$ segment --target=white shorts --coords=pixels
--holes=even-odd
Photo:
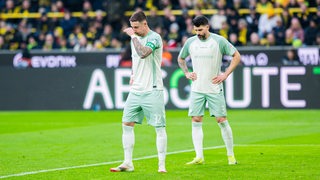
[[[164,99],[164,95],[162,90],[154,90],[149,92],[143,93],[136,93],[130,92],[126,101],[123,113],[122,122],[134,122],[140,124],[142,124],[145,115],[148,124],[157,127],[163,127],[166,125],[165,108]]]
[[[190,103],[188,116],[203,116],[204,114],[206,104],[208,101],[208,105],[210,116],[221,117],[226,117],[227,115],[226,104],[223,89],[218,93],[207,93],[191,92],[190,95]]]

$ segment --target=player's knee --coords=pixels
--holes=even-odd
[[[200,116],[193,116],[192,118],[192,122],[202,122],[202,117]]]
[[[132,127],[136,124],[133,122],[124,122],[122,123],[126,126],[132,126]]]
[[[225,117],[216,117],[217,122],[220,123],[221,123],[227,120],[227,118]]]

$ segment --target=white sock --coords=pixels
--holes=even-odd
[[[203,137],[202,122],[192,122],[192,138],[194,147],[196,154],[196,158],[203,158]]]
[[[167,148],[167,136],[165,127],[157,127],[156,129],[155,127],[156,133],[156,143],[158,154],[159,164],[159,168],[160,166],[165,167],[165,163]]]
[[[221,123],[218,123],[219,127],[220,125],[221,130],[221,134],[225,144],[227,150],[227,154],[228,156],[232,156],[234,155],[233,148],[233,137],[232,130],[227,120]]]
[[[124,163],[131,165],[132,165],[132,157],[134,145],[135,142],[134,127],[130,126],[123,125],[123,129],[122,140],[124,152]]]

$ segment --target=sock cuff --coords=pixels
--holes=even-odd
[[[192,122],[192,126],[195,127],[202,127],[202,122]]]
[[[135,127],[131,126],[122,125],[123,131],[125,132],[129,132],[133,131],[133,128]]]
[[[156,132],[157,133],[165,133],[165,127],[157,127],[155,128]]]
[[[220,123],[217,124],[221,127],[224,127],[229,126],[228,120],[226,120]]]

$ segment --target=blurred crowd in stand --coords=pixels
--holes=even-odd
[[[45,51],[49,51],[54,49],[61,50],[73,49],[75,51],[83,51],[102,50],[106,48],[125,49],[122,56],[127,56],[130,38],[123,33],[122,29],[129,27],[128,16],[124,14],[129,11],[143,10],[148,13],[148,22],[151,29],[162,35],[165,49],[181,47],[187,38],[193,35],[192,18],[196,15],[201,14],[203,10],[217,10],[212,14],[204,14],[209,18],[212,31],[223,36],[236,46],[289,46],[298,47],[312,45],[320,45],[320,0],[312,0],[308,1],[302,0],[63,0],[0,0],[0,45],[0,49],[16,50],[21,49],[41,49]],[[41,18],[5,18],[1,15],[12,13],[41,13]],[[49,17],[48,13],[63,12],[63,17]],[[81,12],[81,15],[76,17],[71,14],[75,12]],[[239,14],[240,9],[248,9],[246,13]],[[176,15],[173,10],[180,10],[182,15]],[[300,9],[297,11],[291,11],[292,8]],[[310,7],[316,11],[309,11]],[[166,55],[170,59],[170,53]],[[191,10],[196,13],[191,14]],[[159,15],[159,11],[164,13]],[[94,12],[94,16],[89,15]]]

